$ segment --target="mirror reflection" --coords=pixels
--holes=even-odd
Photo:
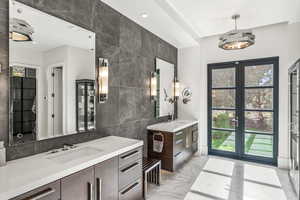
[[[174,88],[175,72],[175,68],[174,64],[168,62],[159,58],[156,58],[156,62],[157,84],[157,97],[155,109],[156,117],[162,117],[172,115],[174,115]]]
[[[10,37],[9,45],[10,87],[10,144],[22,143],[33,140],[39,140],[71,134],[79,132],[86,132],[95,129],[95,34],[92,32],[37,10],[15,1],[10,1],[9,23]]]

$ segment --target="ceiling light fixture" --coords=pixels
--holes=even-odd
[[[146,13],[142,13],[141,16],[143,18],[147,18],[148,16],[148,14]]]
[[[10,39],[17,42],[31,41],[33,40],[32,36],[34,32],[34,31],[31,25],[29,24],[24,20],[14,18],[10,20],[9,35],[9,39]]]
[[[219,38],[220,42],[219,43],[219,48],[221,48],[225,50],[237,50],[246,48],[254,44],[255,44],[255,35],[251,33],[253,32],[250,30],[238,30],[237,27],[237,19],[241,18],[239,14],[235,14],[237,15],[233,15],[232,18],[235,22],[235,29],[224,34]]]

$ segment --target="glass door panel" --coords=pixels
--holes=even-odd
[[[211,114],[210,132],[211,138],[210,136],[211,150],[219,152],[227,152],[234,154],[236,151],[236,71],[235,67],[230,66],[226,67],[222,66],[222,67],[210,70],[211,76],[211,81],[210,100],[211,109],[210,116]]]
[[[256,64],[252,65],[244,65],[244,75],[245,79],[244,84],[244,92],[245,96],[244,100],[245,104],[244,109],[244,136],[243,134],[244,142],[244,154],[254,156],[271,158],[273,157],[274,141],[273,143],[274,129],[274,87],[274,64]]]
[[[246,61],[212,64],[208,65],[208,136],[209,153],[223,156],[227,156],[254,161],[258,161],[272,164],[276,164],[278,140],[278,65],[279,61],[278,58],[268,58]]]

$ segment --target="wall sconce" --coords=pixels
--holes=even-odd
[[[154,100],[154,102],[157,98],[157,73],[155,72],[151,72],[150,85],[150,94],[151,100]]]
[[[180,94],[180,83],[176,78],[174,81],[174,97],[175,99],[179,98]]]
[[[108,60],[103,58],[99,58],[98,75],[98,91],[99,103],[104,103],[107,101],[108,97],[108,78],[109,74],[108,67]]]

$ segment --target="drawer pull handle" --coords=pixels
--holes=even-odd
[[[38,200],[50,195],[54,193],[55,193],[56,190],[52,188],[48,188],[35,194],[29,197],[22,199],[23,200]]]
[[[134,151],[128,154],[121,157],[121,159],[127,159],[132,156],[139,152],[137,149],[136,151]]]
[[[132,169],[140,163],[138,163],[137,162],[121,170],[122,174],[123,173],[131,169]]]
[[[177,131],[176,136],[179,136],[183,134],[183,132],[178,132]]]
[[[179,156],[182,152],[178,152],[175,156],[175,157]]]
[[[96,178],[97,190],[97,200],[102,200],[102,179],[98,178]]]
[[[90,200],[93,200],[93,184],[89,182],[88,183],[88,198],[86,199]]]
[[[123,195],[124,195],[131,190],[136,187],[139,183],[137,182],[135,183],[122,192],[120,193]]]
[[[177,139],[176,144],[179,144],[183,142],[183,140],[181,139],[179,140],[178,141]]]

